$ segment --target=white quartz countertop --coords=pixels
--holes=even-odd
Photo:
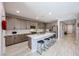
[[[27,36],[33,38],[31,39],[36,39],[49,36],[54,34],[56,33],[52,33],[48,32],[49,33],[39,34],[35,34],[29,35]]]
[[[25,30],[6,30],[5,35],[5,36],[9,36],[22,34],[28,34],[32,32],[32,31],[36,32],[36,30],[32,29],[29,29]],[[43,32],[43,30],[42,29],[38,29],[37,33],[38,32]],[[16,34],[12,34],[12,32],[13,32],[16,31],[18,33]]]
[[[6,30],[5,35],[6,36],[18,35],[23,34],[27,34],[32,33],[28,30]],[[12,34],[13,31],[14,33],[14,31],[18,32],[16,34]]]
[[[17,35],[28,34],[30,33],[18,33],[16,34],[5,34],[5,36],[10,36]]]

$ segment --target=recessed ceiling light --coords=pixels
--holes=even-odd
[[[16,11],[16,13],[20,13],[20,11]]]
[[[36,17],[36,19],[39,19],[39,17]]]
[[[49,15],[52,15],[52,12],[49,12]]]

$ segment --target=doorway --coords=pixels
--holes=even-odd
[[[63,28],[62,28],[64,36],[65,37],[73,36],[76,37],[75,34],[76,36],[76,20],[74,19],[75,20],[70,20],[62,21],[63,25]]]

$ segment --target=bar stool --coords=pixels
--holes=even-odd
[[[40,40],[38,41],[37,42],[37,51],[41,56],[42,53],[44,49],[45,51],[44,44],[44,40]]]
[[[52,41],[53,41],[53,35],[48,38]]]
[[[53,35],[49,37],[50,39],[50,45],[51,47],[54,43],[54,35]]]
[[[56,34],[54,34],[53,37],[56,38]]]
[[[52,46],[56,41],[55,36],[56,38],[56,34],[54,34],[50,37],[51,45],[49,46]]]
[[[50,40],[49,38],[46,38],[44,39],[45,43],[45,48],[49,49],[47,48],[49,48]]]
[[[54,34],[53,37],[53,41],[56,41],[56,34]]]
[[[49,44],[50,42],[49,47],[52,45],[53,37],[54,36],[50,36],[49,39],[50,39],[49,42]]]

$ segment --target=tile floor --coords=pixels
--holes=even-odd
[[[28,47],[28,42],[26,42],[28,41],[24,42],[13,45],[6,47],[6,56],[23,56],[30,52],[30,49]]]
[[[40,55],[37,53],[31,53],[30,48],[29,50],[27,43],[29,42],[25,42],[14,45],[10,46],[6,48],[6,55],[13,56],[11,55],[16,56],[78,56],[79,55],[79,51],[78,46],[79,44],[76,43],[76,39],[75,39],[74,35],[68,35],[66,36],[61,39],[57,40],[55,44],[49,48],[49,49],[42,53],[42,55]]]

